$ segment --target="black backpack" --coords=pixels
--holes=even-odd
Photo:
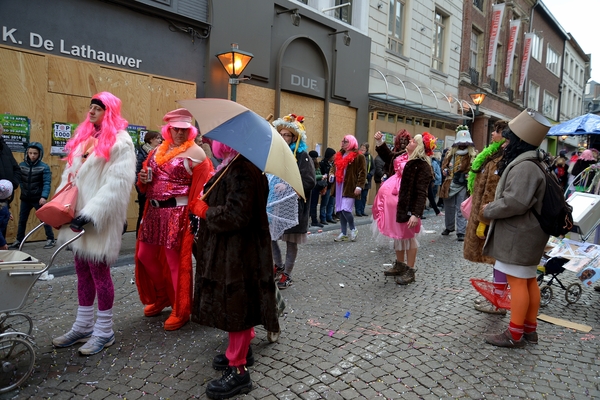
[[[532,207],[532,211],[537,219],[543,231],[548,234],[556,237],[563,236],[570,232],[573,226],[572,207],[566,200],[559,182],[554,173],[549,171],[542,163],[536,160],[531,160],[544,172],[546,179],[546,188],[542,204],[541,214],[538,214]]]

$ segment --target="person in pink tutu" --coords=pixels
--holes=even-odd
[[[435,146],[435,138],[426,132],[422,135],[417,135],[409,141],[405,152],[394,158],[392,152],[383,141],[383,136],[381,132],[377,132],[374,137],[376,142],[376,150],[383,160],[393,159],[393,164],[395,171],[382,185],[374,201],[372,209],[373,217],[372,231],[377,242],[391,243],[396,254],[396,260],[392,268],[383,273],[387,276],[395,276],[398,284],[405,285],[415,281],[415,262],[419,244],[416,237],[421,227],[421,218],[425,208],[428,186],[433,178],[433,174],[428,153],[432,153]]]

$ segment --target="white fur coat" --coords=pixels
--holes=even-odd
[[[111,151],[109,162],[93,153],[84,160],[80,155],[81,149],[74,150],[78,156],[74,157],[72,165],[66,167],[63,173],[61,183],[57,191],[67,183],[69,173],[76,173],[75,184],[78,189],[78,196],[75,216],[81,215],[89,218],[94,222],[85,226],[85,234],[71,245],[75,254],[81,257],[94,261],[103,261],[110,265],[118,258],[130,195],[135,179],[136,158],[133,143],[127,131],[119,131]],[[60,242],[64,242],[77,235],[66,225],[60,229],[58,238]]]

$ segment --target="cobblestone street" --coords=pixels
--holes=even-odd
[[[554,298],[541,313],[594,327],[590,334],[539,321],[540,344],[520,349],[495,348],[483,342],[483,334],[500,332],[507,328],[509,316],[482,314],[473,309],[473,300],[478,297],[469,280],[470,276],[491,279],[491,267],[465,261],[455,235],[441,236],[443,218],[429,213],[423,223],[424,232],[417,260],[416,282],[405,287],[398,286],[381,273],[394,258],[391,250],[374,247],[370,232],[370,218],[357,218],[359,234],[356,242],[335,243],[333,239],[339,232],[339,225],[325,227],[323,232],[310,235],[308,244],[300,246],[291,287],[282,292],[287,305],[282,321],[282,333],[278,343],[269,344],[264,329],[258,327],[252,344],[256,361],[250,371],[254,387],[246,399],[375,399],[437,399],[441,398],[488,399],[520,398],[569,399],[600,398],[600,336],[598,332],[600,294],[587,287],[578,303],[569,306],[560,287],[554,285]],[[87,358],[77,355],[77,347],[54,350],[50,339],[67,331],[73,322],[77,301],[76,276],[71,274],[36,283],[22,311],[33,317],[37,359],[34,373],[23,387],[0,398],[107,399],[167,398],[172,399],[205,398],[205,384],[221,375],[211,367],[213,356],[226,351],[227,333],[191,323],[174,332],[165,332],[161,326],[171,310],[165,310],[159,317],[145,318],[133,280],[133,267],[130,263],[112,269],[116,292],[114,311],[116,343],[101,353]],[[131,259],[135,235],[127,233],[121,259]],[[47,253],[35,253],[33,244],[23,250],[47,262]],[[575,274],[567,271],[559,277],[564,283],[575,282]]]

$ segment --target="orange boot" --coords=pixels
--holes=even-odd
[[[169,300],[167,296],[163,298],[158,298],[156,302],[152,304],[145,306],[144,311],[144,315],[147,317],[152,317],[158,315],[162,312],[164,308],[168,307],[171,305]]]
[[[174,305],[170,317],[165,321],[164,325],[164,329],[167,331],[172,331],[180,329],[183,326],[188,322],[190,318],[189,315],[186,317],[179,317],[178,318],[176,310]]]

